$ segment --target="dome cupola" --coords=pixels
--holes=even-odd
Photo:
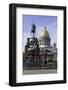
[[[46,25],[41,31],[39,41],[39,45],[46,47],[44,46],[50,46],[50,40],[51,40],[48,32],[46,28]]]
[[[45,38],[49,37],[49,34],[46,28],[46,25],[42,30],[40,36],[40,37],[44,37]]]

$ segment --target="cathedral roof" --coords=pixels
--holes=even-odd
[[[40,36],[41,37],[45,37],[43,38],[49,37],[49,34],[45,26],[41,31]]]

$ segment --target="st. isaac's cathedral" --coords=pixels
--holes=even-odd
[[[30,37],[27,38],[27,42],[24,49],[23,56],[23,66],[24,70],[33,69],[57,69],[57,51],[56,44],[55,42],[52,47],[51,43],[51,39],[49,35],[49,32],[48,32],[46,27],[45,26],[40,34],[39,38],[36,38],[35,34],[36,32],[36,24],[35,26],[34,21],[31,28]]]

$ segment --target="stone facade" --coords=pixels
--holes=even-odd
[[[35,69],[40,68],[38,69],[44,68],[48,68],[49,69],[53,68],[57,68],[57,51],[56,44],[53,45],[55,46],[51,46],[51,39],[47,30],[46,31],[46,27],[44,28],[43,29],[39,38],[38,40],[35,36],[36,26],[33,22],[31,32],[31,37],[29,38],[27,38],[27,42],[25,46],[25,51],[23,53],[23,63],[24,69]]]

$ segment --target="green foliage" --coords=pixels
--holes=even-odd
[[[48,63],[53,63],[53,61],[54,60],[50,59],[49,58]]]

